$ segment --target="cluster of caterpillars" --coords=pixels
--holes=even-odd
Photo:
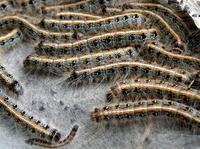
[[[0,37],[0,48],[15,48],[20,41],[31,42],[35,47],[35,52],[28,56],[24,60],[24,68],[30,70],[35,70],[49,74],[68,77],[66,80],[69,85],[78,86],[90,83],[95,83],[108,82],[112,80],[114,84],[107,93],[105,98],[108,105],[101,108],[96,108],[91,113],[91,119],[97,122],[114,119],[123,119],[153,115],[165,114],[169,116],[173,115],[200,124],[200,95],[199,91],[200,87],[200,75],[199,71],[200,65],[199,45],[200,31],[195,25],[191,17],[184,11],[180,9],[177,2],[169,0],[164,4],[156,0],[53,0],[0,0],[0,30],[2,30]],[[69,135],[60,142],[60,132],[54,129],[50,129],[48,125],[44,125],[39,121],[34,119],[21,110],[12,102],[8,96],[0,93],[0,104],[10,115],[46,139],[29,139],[26,143],[52,148],[62,146],[69,143],[74,137],[78,129],[78,125],[74,125]],[[19,95],[23,94],[23,87],[1,65],[0,70],[0,83],[15,93]]]

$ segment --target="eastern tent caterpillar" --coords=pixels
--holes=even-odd
[[[3,66],[0,66],[0,82],[11,90],[15,93],[19,95],[23,94],[23,89],[22,87],[17,80],[14,79],[12,75],[7,72]]]
[[[41,23],[40,24],[47,29],[57,31],[76,31],[85,33],[89,33],[108,32],[106,31],[117,29],[130,27],[131,28],[137,29],[138,27],[139,26],[145,22],[145,17],[139,13],[127,13],[119,15],[103,18],[96,20],[67,20],[47,19],[43,19]]]
[[[35,120],[32,116],[27,115],[25,111],[20,110],[16,104],[12,103],[10,97],[9,97],[1,92],[0,97],[0,104],[5,110],[6,111],[10,114],[17,120],[18,120],[30,128],[34,131],[39,133],[40,135],[45,137],[50,140],[59,141],[61,135],[60,134],[57,130],[53,129],[49,129],[49,126],[47,125],[42,124],[39,120]]]
[[[70,32],[65,32],[61,33],[57,32],[50,32],[47,30],[42,29],[31,23],[22,17],[18,16],[5,16],[0,19],[0,28],[6,29],[9,28],[18,27],[23,33],[27,35],[32,39],[39,37],[39,38],[44,40],[45,39],[49,39],[56,40],[54,39],[63,40],[69,40],[74,38],[74,33]],[[78,33],[77,35],[79,35]]]
[[[66,138],[61,141],[60,141],[53,143],[43,140],[39,139],[30,139],[26,141],[28,144],[42,146],[40,147],[55,148],[60,147],[70,143],[74,138],[77,132],[79,127],[78,125],[74,125],[70,133],[68,133],[70,134],[66,136]]]
[[[171,42],[176,45],[173,46],[179,46],[177,47],[185,48],[185,38],[184,40],[183,36],[179,36],[175,30],[168,24],[169,23],[165,21],[164,18],[157,14],[153,12],[146,10],[134,9],[124,10],[125,13],[129,12],[140,13],[147,17],[148,19],[149,17],[149,21],[146,21],[145,26],[146,27],[155,27],[155,26],[159,28],[161,34],[162,32],[163,36],[163,37],[167,36],[165,35],[169,36],[169,32],[171,34],[170,39],[171,39],[170,42],[171,43]],[[164,38],[162,40],[162,36],[161,36],[162,42],[163,42],[167,44],[169,44],[169,43],[166,43],[166,42],[166,38]],[[174,38],[176,40],[171,40]],[[171,48],[171,44],[170,43],[170,45]],[[152,22],[153,21],[155,22]]]
[[[22,39],[22,35],[23,36],[21,32],[17,29],[12,29],[14,30],[8,31],[10,32],[4,35],[5,36],[0,36],[0,47],[5,48],[7,48],[13,46]]]
[[[198,91],[193,89],[188,89],[179,85],[180,86],[176,86],[172,84],[162,83],[154,81],[145,80],[139,81],[137,79],[137,83],[136,81],[132,81],[119,83],[118,82],[116,86],[111,87],[106,96],[107,97],[107,101],[120,101],[135,100],[139,100],[147,98],[152,98],[167,99],[174,100],[178,102],[182,102],[183,103],[191,106],[195,106],[195,108],[199,109],[200,101],[200,95]],[[141,82],[143,81],[148,81],[146,82]]]
[[[120,47],[129,46],[133,44],[139,43],[143,42],[154,41],[158,40],[159,36],[158,35],[158,30],[152,28],[152,29],[131,30],[129,30],[118,32],[106,33],[102,35],[99,35],[91,37],[87,39],[80,40],[72,43],[67,43],[59,44],[53,43],[41,42],[35,49],[37,54],[58,55],[66,55],[81,54],[89,52],[94,52],[98,50],[104,50],[112,48],[116,48]]]
[[[81,0],[81,1],[69,4],[49,6],[44,7],[44,10],[43,11],[48,14],[57,13],[57,12],[70,11],[82,12],[83,11],[90,13],[97,11],[103,7],[105,2],[104,0]]]
[[[56,13],[54,17],[56,18],[54,19],[69,20],[73,19],[76,20],[93,20],[102,19],[102,18],[101,16],[93,15],[85,13],[73,12],[59,12],[57,13]]]
[[[167,68],[160,66],[156,64],[150,64],[140,61],[134,61],[136,62],[130,61],[120,61],[122,62],[117,62],[109,64],[102,65],[94,67],[83,69],[73,71],[68,79],[68,81],[72,82],[75,84],[82,84],[85,82],[90,82],[88,81],[97,82],[101,81],[100,82],[112,79],[118,79],[123,76],[130,78],[134,76],[141,76],[149,78],[158,78],[163,79],[168,81],[172,81],[177,83],[181,83],[190,84],[193,80],[194,79],[191,74],[185,71],[183,71],[179,69]],[[191,84],[191,88],[195,88],[196,87]],[[194,82],[198,82],[197,78]]]
[[[19,7],[17,8],[23,7],[21,8],[28,7],[32,7],[30,6],[34,7],[36,6],[38,7],[47,6],[51,6],[68,3],[74,3],[80,0],[23,0],[19,1],[13,0],[9,0],[10,2],[11,4],[12,2],[13,7],[16,7],[14,8]]]
[[[131,59],[133,58],[133,54],[135,50],[133,47],[124,47],[126,48],[112,49],[108,51],[105,51],[94,53],[78,56],[68,57],[57,57],[45,56],[35,55],[31,55],[26,58],[24,62],[24,66],[30,68],[34,68],[45,71],[51,72],[62,73],[66,72],[70,70],[71,71],[80,68],[85,68],[102,64],[107,63],[118,61],[124,59]]]
[[[186,40],[189,33],[190,35],[190,31],[189,29],[183,20],[172,10],[165,6],[160,4],[150,3],[128,3],[130,4],[126,4],[122,7],[128,8],[135,9],[133,8],[149,10],[160,15],[174,28],[176,28],[178,34],[182,33],[181,34],[180,36],[184,36],[184,37]]]
[[[153,60],[163,63],[181,67],[181,68],[188,69],[191,71],[191,67],[194,68],[199,69],[200,67],[200,59],[195,57],[185,55],[177,54],[172,52],[168,52],[171,50],[166,50],[165,47],[159,45],[154,43],[147,43],[146,45],[139,50],[139,55],[146,58],[143,59],[152,61]]]
[[[96,108],[91,113],[91,119],[96,122],[107,121],[115,119],[119,120],[121,119],[125,120],[126,119],[133,119],[139,117],[141,118],[145,116],[158,116],[163,114],[164,115],[172,117],[173,116],[180,118],[181,118],[190,124],[193,122],[199,125],[200,123],[200,112],[197,110],[191,107],[174,101],[166,100],[144,100],[140,101],[131,103],[125,103],[115,104],[103,107],[102,109]]]

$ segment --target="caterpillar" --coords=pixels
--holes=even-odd
[[[95,20],[102,19],[102,18],[101,16],[93,15],[85,13],[73,12],[60,12],[56,13],[54,17],[55,19],[68,20],[74,19],[81,20]]]
[[[143,23],[143,26],[150,28],[155,26],[158,27],[160,31],[163,35],[165,37],[166,35],[169,36],[175,46],[177,46],[186,49],[186,38],[185,40],[184,36],[179,35],[176,31],[165,19],[165,18],[159,15],[154,12],[146,10],[134,9],[129,9],[123,10],[123,8],[121,12],[128,13],[139,13],[143,15],[147,18],[149,18],[145,20],[147,21]],[[164,40],[162,41],[166,43],[166,41],[165,39],[161,39]],[[168,43],[167,43],[168,45],[170,44]],[[170,32],[170,36],[169,34]],[[173,39],[175,40],[172,40]]]
[[[125,4],[134,3],[132,2],[137,3],[158,3],[158,1],[156,0],[111,0],[107,1],[105,5],[107,6],[105,7],[110,7],[119,8],[119,7],[124,5]]]
[[[184,38],[183,37],[185,36],[181,36],[168,24],[169,23],[165,21],[164,18],[157,14],[153,12],[147,10],[133,9],[128,9],[124,11],[125,13],[129,12],[136,13],[140,13],[149,18],[149,23],[147,20],[144,26],[150,28],[155,26],[159,28],[161,34],[162,34],[161,38],[162,42],[166,44],[171,46],[179,47],[184,50],[186,49],[186,45],[185,44],[186,42]],[[170,40],[170,45],[169,43],[165,43],[167,42],[165,37],[168,36]],[[163,36],[163,40],[162,38]],[[171,44],[172,41],[172,45]]]
[[[25,67],[34,68],[47,71],[61,73],[73,70],[80,68],[85,68],[111,62],[118,61],[124,59],[132,59],[134,56],[134,52],[136,50],[132,47],[123,47],[125,48],[112,49],[108,51],[105,51],[94,53],[78,56],[68,57],[54,57],[48,56],[32,55],[28,56],[24,61],[24,65]]]
[[[110,30],[124,28],[130,27],[133,28],[137,28],[146,21],[145,17],[139,13],[127,13],[119,15],[103,18],[96,20],[65,20],[47,19],[43,19],[40,24],[41,24],[41,26],[47,29],[55,31],[76,31],[86,33],[91,33],[106,32]]]
[[[68,11],[82,12],[82,11],[90,13],[93,13],[94,12],[102,9],[102,7],[105,7],[105,2],[107,1],[101,0],[81,0],[83,1],[75,2],[75,3],[59,5],[49,6],[44,7],[43,12],[46,14],[51,14],[59,12]]]
[[[143,100],[138,102],[126,103],[114,104],[106,106],[100,109],[101,108],[95,108],[91,113],[91,119],[96,122],[109,121],[113,120],[114,119],[119,120],[123,120],[128,119],[128,120],[132,119],[136,119],[137,117],[142,118],[146,116],[159,116],[164,115],[170,117],[176,117],[183,121],[188,123],[189,124],[197,124],[199,127],[200,121],[200,112],[197,110],[191,107],[174,101],[168,100]]]
[[[23,93],[23,88],[18,81],[14,79],[12,75],[7,72],[4,67],[0,65],[0,82],[11,90],[18,95],[24,94]]]
[[[8,31],[10,32],[4,35],[5,36],[0,36],[0,47],[5,48],[7,48],[13,46],[21,40],[23,36],[21,32],[17,29],[12,29],[14,30]]]
[[[8,96],[1,92],[0,95],[0,103],[1,107],[3,107],[5,111],[6,111],[11,115],[17,120],[21,122],[23,124],[27,126],[28,126],[28,128],[32,129],[33,132],[37,132],[39,134],[43,137],[47,138],[49,140],[59,141],[60,139],[61,134],[55,129],[50,129],[48,125],[42,124],[40,121],[35,119],[31,116],[26,114],[26,112],[18,108],[18,106],[16,104],[12,103],[12,99]]]
[[[71,3],[79,1],[77,0],[68,1],[68,2],[64,0],[57,0],[59,1],[55,0],[27,0],[19,1],[13,0],[9,0],[9,2],[13,9],[15,9],[18,13],[35,14],[42,16],[45,15],[47,16],[47,14],[45,14],[45,12],[44,8],[46,7],[58,5],[64,5],[62,4],[66,5],[66,3]]]
[[[150,3],[128,3],[130,4],[125,4],[121,7],[124,9],[134,9],[134,8],[138,9],[142,9],[149,10],[160,15],[173,27],[177,30],[177,33],[181,33],[180,36],[184,36],[185,39],[187,39],[189,33],[190,35],[190,31],[188,27],[184,21],[172,10],[165,6],[160,4]]]
[[[140,76],[149,78],[158,78],[182,84],[182,83],[195,89],[199,89],[198,85],[199,85],[199,78],[196,73],[189,73],[189,72],[174,68],[169,68],[157,65],[158,64],[149,64],[142,61],[136,61],[126,61],[114,62],[110,64],[101,65],[99,66],[82,69],[78,70],[74,70],[70,75],[67,80],[68,82],[72,82],[77,85],[84,84],[84,82],[88,83],[89,81],[96,82],[108,81],[109,80],[114,79],[118,80],[123,76],[130,78],[134,76]]]
[[[81,54],[89,52],[93,52],[99,50],[105,50],[111,48],[121,47],[128,46],[134,43],[134,44],[143,42],[154,41],[158,40],[159,36],[158,35],[158,30],[152,28],[152,29],[133,30],[129,30],[118,32],[106,33],[102,35],[99,35],[91,37],[87,39],[80,40],[72,43],[66,43],[58,44],[54,43],[40,42],[40,43],[35,49],[35,50],[37,54],[58,55],[66,55]]]
[[[27,0],[19,1],[13,0],[9,0],[9,1],[12,5],[14,8],[19,8],[36,7],[36,6],[40,8],[40,7],[49,6],[61,4],[66,3],[73,3],[79,1],[77,0],[72,0],[68,1],[64,0]]]
[[[78,125],[74,125],[70,133],[68,133],[70,134],[66,136],[66,138],[61,141],[60,141],[53,143],[43,140],[39,139],[30,139],[26,141],[28,144],[42,146],[40,147],[55,148],[60,147],[70,143],[74,138],[77,132],[79,127]]]
[[[165,98],[179,102],[182,102],[187,105],[189,104],[191,106],[195,106],[195,108],[199,109],[200,97],[198,90],[185,88],[179,85],[179,86],[173,85],[175,84],[160,83],[160,80],[153,81],[145,80],[137,80],[135,81],[131,81],[119,83],[118,82],[116,86],[111,87],[106,96],[107,101],[121,101],[134,100],[138,100],[148,98],[158,98],[162,99]]]
[[[171,67],[171,65],[178,66],[181,68],[187,69],[189,70],[192,68],[190,67],[198,69],[200,68],[200,60],[199,58],[187,55],[177,54],[172,52],[159,44],[153,43],[147,43],[146,45],[139,50],[139,55],[145,59],[146,60],[152,61],[153,60],[157,61],[160,63],[168,63]]]
[[[47,30],[42,29],[33,24],[30,23],[30,22],[19,16],[5,16],[0,19],[0,28],[5,29],[9,28],[18,27],[23,33],[27,35],[31,38],[33,39],[38,37],[43,40],[45,39],[48,40],[56,40],[54,39],[63,40],[70,40],[74,38],[78,38],[79,35],[81,35],[77,33],[75,34],[71,32],[65,32],[61,33],[57,32],[50,32]]]

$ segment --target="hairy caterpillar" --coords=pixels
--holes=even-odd
[[[0,82],[11,90],[15,93],[19,95],[23,94],[23,89],[22,87],[17,80],[14,79],[12,75],[7,72],[3,66],[0,66]]]
[[[150,60],[150,61],[154,60],[165,64],[166,63],[170,64],[171,65],[178,66],[185,69],[191,69],[191,67],[194,68],[199,69],[200,67],[200,60],[199,58],[186,55],[177,54],[172,52],[171,51],[166,49],[165,47],[158,44],[152,43],[147,43],[146,45],[139,50],[139,55],[143,57],[144,57],[145,60]]]
[[[39,139],[30,139],[26,141],[28,144],[42,146],[40,147],[55,148],[60,147],[70,143],[74,138],[77,132],[79,127],[78,125],[74,125],[70,133],[68,133],[70,134],[66,136],[66,138],[61,141],[60,141],[53,143],[43,140]]]
[[[153,12],[158,14],[162,16],[172,27],[176,28],[178,34],[182,33],[181,34],[180,36],[184,36],[184,37],[186,40],[189,33],[190,35],[190,31],[188,27],[184,21],[172,10],[165,6],[160,4],[150,3],[128,3],[130,4],[125,4],[123,5],[123,9],[131,8],[132,9],[136,8],[137,9],[143,9],[153,11]]]
[[[184,71],[180,69],[163,67],[156,64],[150,64],[140,61],[120,61],[122,62],[117,62],[109,64],[102,65],[94,67],[87,68],[73,71],[70,75],[67,81],[72,82],[74,83],[72,84],[84,84],[84,82],[88,83],[89,82],[98,82],[107,81],[113,79],[119,80],[122,76],[129,77],[127,78],[131,78],[134,76],[146,77],[150,79],[151,78],[158,78],[182,84],[182,83],[190,87],[195,89],[199,89],[199,78],[196,73],[190,73],[186,71]]]
[[[120,32],[118,32],[106,33],[102,35],[93,36],[93,37],[87,39],[81,40],[71,43],[67,43],[59,44],[53,43],[41,42],[35,49],[37,54],[58,55],[66,55],[81,54],[89,52],[94,52],[98,50],[104,50],[112,48],[128,46],[132,44],[133,44],[150,41],[155,41],[159,38],[158,36],[158,32],[157,30],[152,28],[153,29],[131,30]]]
[[[16,7],[18,8],[23,7],[21,8],[27,7],[36,6],[40,8],[40,7],[45,6],[49,6],[54,5],[52,6],[65,3],[74,3],[80,0],[69,0],[71,1],[65,0],[25,0],[19,1],[13,0],[9,0],[9,1],[15,9]]]
[[[59,132],[55,129],[50,129],[48,125],[46,125],[42,124],[39,120],[35,120],[32,116],[27,115],[25,111],[20,110],[16,104],[12,103],[11,98],[6,95],[4,95],[1,91],[0,96],[0,104],[5,110],[6,111],[11,115],[17,120],[23,123],[23,124],[27,126],[34,131],[39,133],[42,137],[45,137],[50,140],[59,141],[61,136]]]
[[[69,71],[74,70],[80,68],[85,68],[102,64],[112,62],[117,61],[128,58],[131,59],[135,50],[133,47],[124,47],[126,48],[112,49],[108,51],[105,51],[94,53],[78,56],[68,57],[55,57],[47,56],[31,55],[26,58],[24,62],[24,66],[26,67],[40,69],[38,70],[43,70],[53,72],[60,72],[60,73]]]
[[[61,33],[57,32],[50,32],[47,30],[42,29],[31,23],[22,17],[18,16],[5,16],[0,19],[0,28],[6,29],[9,28],[18,27],[23,33],[27,35],[31,38],[33,38],[33,39],[38,37],[43,40],[46,39],[56,40],[54,39],[62,40],[68,40],[73,39],[75,34],[71,32],[65,32]],[[78,32],[76,36],[80,35],[78,34]]]
[[[119,83],[115,86],[111,87],[106,96],[107,97],[107,101],[115,101],[138,100],[148,98],[152,98],[167,99],[174,100],[178,102],[182,102],[185,104],[189,104],[190,106],[194,106],[198,109],[199,109],[200,97],[198,90],[190,89],[188,89],[179,85],[180,86],[175,86],[174,84],[170,84],[164,83],[157,81],[141,80],[140,81],[136,80],[137,81],[131,81]]]
[[[13,46],[22,39],[23,36],[21,32],[17,29],[12,29],[14,30],[8,31],[10,32],[4,35],[5,36],[0,36],[0,47],[5,48],[7,48]]]
[[[155,26],[159,28],[161,34],[162,34],[161,38],[162,42],[167,44],[168,46],[169,44],[164,37],[166,36],[169,36],[170,40],[170,46],[172,46],[171,43],[172,41],[173,46],[183,48],[181,49],[185,48],[185,43],[186,43],[184,38],[183,37],[183,36],[178,35],[178,33],[164,20],[164,18],[157,14],[153,12],[146,10],[134,9],[124,10],[125,13],[129,12],[136,13],[140,13],[149,18],[149,21],[146,21],[145,26],[146,27],[150,28]]]
[[[51,14],[59,12],[68,11],[82,12],[82,11],[90,13],[93,13],[94,12],[102,9],[102,7],[105,7],[105,1],[103,0],[83,0],[81,1],[69,4],[59,5],[50,6],[44,7],[43,12],[45,12],[47,14]]]
[[[121,120],[130,119],[134,119],[138,117],[142,118],[145,116],[151,116],[151,115],[155,116],[164,115],[172,117],[177,117],[182,120],[183,120],[189,124],[192,122],[199,125],[200,123],[200,112],[197,110],[191,107],[174,101],[166,100],[143,100],[138,102],[126,103],[114,104],[106,106],[100,109],[99,108],[95,108],[91,113],[91,119],[96,122],[106,121],[110,121],[114,119]]]
[[[40,24],[47,29],[57,31],[76,31],[86,33],[91,33],[106,32],[110,30],[116,29],[125,28],[129,27],[137,29],[138,27],[139,26],[145,22],[145,17],[139,13],[127,13],[119,15],[103,18],[96,20],[65,20],[47,19],[43,19],[41,23]]]

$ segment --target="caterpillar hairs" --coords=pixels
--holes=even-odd
[[[7,72],[3,66],[0,66],[0,82],[11,90],[15,93],[19,95],[23,94],[23,89],[19,82],[13,78],[13,76]]]

